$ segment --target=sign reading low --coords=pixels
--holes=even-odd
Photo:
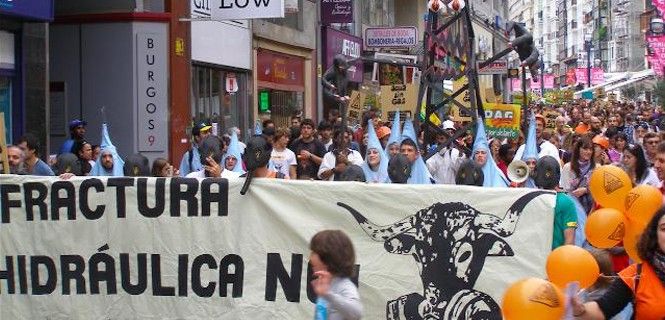
[[[367,28],[365,31],[365,48],[389,48],[410,47],[414,47],[417,43],[417,27],[397,27],[395,28]]]
[[[285,16],[284,5],[284,0],[213,0],[211,4],[211,18],[220,20],[252,19],[257,18],[282,18]]]
[[[484,67],[480,68],[480,67],[478,69],[478,74],[481,75],[508,74],[508,65],[507,60],[497,60]],[[485,61],[479,61],[478,64],[479,66]]]

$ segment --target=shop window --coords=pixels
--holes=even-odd
[[[225,130],[231,127],[239,127],[243,133],[246,128],[247,110],[244,106],[246,93],[246,74],[237,72],[195,65],[192,68],[192,79],[191,118],[192,122],[196,122],[204,120],[213,123],[217,123],[220,131]],[[228,92],[226,86],[228,78],[233,78],[238,88],[237,92],[233,93]]]
[[[290,126],[290,116],[301,113],[304,107],[304,92],[275,90],[274,89],[260,88],[259,91],[259,113],[263,115],[269,115],[270,119],[275,122],[276,127],[282,127],[286,128]]]

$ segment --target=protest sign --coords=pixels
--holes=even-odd
[[[132,318],[173,319],[313,319],[315,297],[309,286],[312,276],[308,263],[308,241],[317,231],[339,228],[351,237],[356,251],[356,277],[366,319],[403,319],[444,318],[453,307],[468,310],[467,317],[483,310],[499,318],[502,295],[511,283],[524,277],[544,277],[544,266],[552,241],[554,193],[540,190],[431,185],[406,185],[255,179],[245,197],[239,194],[243,180],[174,178],[98,178],[62,180],[58,178],[4,175],[0,177],[0,319],[127,319]],[[422,308],[404,308],[404,305],[427,304]]]
[[[521,112],[520,111],[520,105],[516,104],[484,103],[485,117],[485,126],[488,136],[499,138],[515,138],[519,137]]]
[[[348,103],[347,114],[347,118],[350,122],[355,123],[360,123],[362,120],[362,115],[364,107],[364,103],[367,95],[363,92],[355,91],[355,90],[351,92],[350,98]]]
[[[546,121],[545,124],[545,129],[549,131],[554,131],[556,127],[556,118],[562,115],[558,111],[552,110],[548,110],[543,112],[543,116],[544,116]]]
[[[382,113],[386,114],[391,111],[402,110],[400,111],[414,110],[418,101],[418,85],[412,84],[407,85],[391,85],[381,86],[381,93],[380,97]]]

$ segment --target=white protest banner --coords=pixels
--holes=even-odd
[[[210,4],[211,18],[215,20],[228,20],[266,18],[284,18],[285,14],[284,5],[284,0],[213,0]]]
[[[63,180],[53,178],[1,175],[0,182],[0,319],[313,319],[314,297],[308,287],[312,276],[308,266],[308,242],[316,232],[326,229],[341,229],[351,237],[356,250],[357,278],[365,319],[428,319],[499,318],[503,292],[512,282],[528,276],[544,277],[545,260],[551,247],[554,193],[529,189],[503,189],[434,185],[375,185],[351,182],[322,182],[255,179],[245,197],[238,194],[243,180],[164,178],[98,178]],[[468,310],[459,317],[451,317],[452,310]]]

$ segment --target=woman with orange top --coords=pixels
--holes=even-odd
[[[586,319],[597,320],[609,319],[620,312],[630,302],[635,303],[635,311],[634,318],[641,320],[662,320],[665,315],[665,304],[662,300],[665,295],[665,209],[661,208],[654,216],[646,227],[637,245],[639,257],[643,263],[633,264],[620,272],[618,278],[614,280],[607,292],[596,300],[582,304],[581,300],[577,297],[572,298],[573,315],[578,319]]]

